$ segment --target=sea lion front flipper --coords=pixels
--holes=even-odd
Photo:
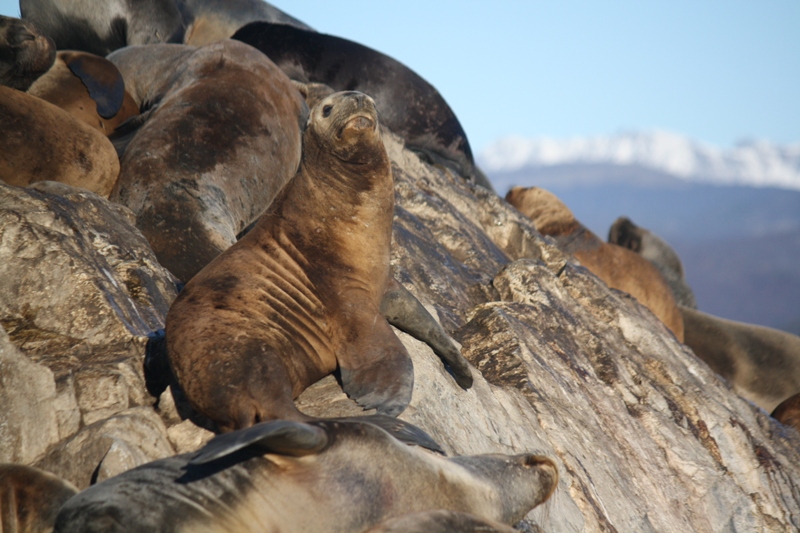
[[[188,462],[193,465],[204,464],[229,455],[248,446],[257,446],[266,453],[275,453],[292,456],[298,456],[309,455],[319,450],[327,444],[328,438],[325,430],[319,427],[300,422],[284,420],[277,420],[257,424],[248,428],[215,436]]]
[[[344,336],[348,341],[337,354],[340,382],[345,393],[365,409],[376,409],[378,413],[390,416],[397,416],[407,407],[411,399],[414,378],[413,365],[410,356],[385,319],[376,309],[374,315],[363,326],[359,327],[355,318],[351,324],[353,334]]]
[[[362,423],[368,423],[379,427],[401,442],[426,448],[442,455],[446,455],[444,451],[438,443],[426,432],[420,428],[412,424],[393,417],[378,414],[355,417],[346,417],[335,420],[350,421]]]
[[[98,114],[105,119],[110,119],[118,113],[123,104],[125,93],[125,85],[121,74],[114,64],[104,58],[85,53],[68,53],[61,56],[72,73],[78,77],[87,89],[91,98],[95,101]]]
[[[447,365],[455,380],[462,388],[467,389],[472,386],[473,379],[469,365],[451,339],[440,325],[414,295],[391,277],[381,302],[381,312],[392,325],[429,345],[440,359]]]

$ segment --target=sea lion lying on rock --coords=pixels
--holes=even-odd
[[[124,144],[119,178],[110,199],[131,208],[137,218],[137,226],[149,241],[160,263],[185,283],[236,240],[236,236],[268,207],[278,192],[297,171],[301,155],[301,131],[307,119],[307,106],[288,78],[263,54],[240,42],[225,40],[203,47],[163,44],[129,47],[111,54],[109,58],[119,69],[132,96],[144,111],[117,131],[113,141]]]
[[[139,109],[137,104],[125,89],[125,84],[121,74],[114,64],[102,57],[85,52],[69,51],[59,51],[54,65],[33,83],[27,92],[53,104],[69,113],[74,117],[96,128],[107,136],[114,132],[115,128],[130,117],[138,115]]]
[[[696,309],[697,305],[695,296],[685,279],[683,265],[677,253],[662,239],[648,230],[636,225],[629,219],[625,217],[619,217],[609,229],[608,242],[628,249],[638,254],[647,260],[657,268],[669,285],[678,305]]]
[[[494,190],[487,177],[476,167],[467,137],[455,114],[438,91],[411,69],[384,54],[352,41],[287,25],[264,22],[254,22],[239,29],[232,38],[250,44],[263,52],[294,80],[305,83],[312,82],[325,84],[338,91],[353,90],[368,94],[375,100],[383,125],[403,138],[408,148],[421,154],[433,162],[453,169],[462,176],[490,190]]]
[[[684,331],[682,319],[669,286],[655,267],[641,257],[627,249],[604,242],[580,223],[569,209],[554,195],[548,191],[535,187],[526,188],[515,187],[506,194],[506,200],[521,212],[532,219],[537,230],[544,235],[554,237],[559,247],[572,255],[610,287],[627,292],[648,308],[683,342]]]
[[[303,157],[300,169],[251,231],[190,280],[171,307],[166,320],[166,335],[170,367],[193,408],[214,421],[222,431],[247,427],[259,421],[279,418],[307,420],[292,402],[307,387],[338,369],[343,390],[364,408],[376,408],[379,414],[397,415],[410,403],[414,371],[409,355],[388,324],[380,308],[386,292],[398,289],[391,279],[389,260],[394,206],[394,189],[390,165],[379,129],[377,110],[371,98],[359,92],[342,92],[326,97],[312,109],[303,140]],[[469,366],[456,351],[457,361],[448,361],[466,385],[472,384]]]
[[[46,181],[56,181],[89,190],[107,198],[118,178],[120,166],[116,153],[109,139],[97,130],[78,120],[65,111],[41,99],[8,87],[0,86],[0,122],[3,126],[0,143],[0,179],[11,185],[23,187],[35,182]]]
[[[547,500],[557,486],[558,474],[553,460],[537,455],[483,455],[446,458],[400,441],[381,428],[357,419],[323,420],[307,423],[275,420],[214,438],[201,451],[151,462],[93,486],[70,499],[59,512],[55,533],[171,532],[190,531],[219,532],[362,532],[386,519],[409,513],[441,509],[468,513],[505,524],[517,523],[534,507]],[[411,426],[397,421],[399,427]]]
[[[770,412],[780,403],[796,393],[800,393],[800,337],[775,329],[725,319],[701,312],[690,306],[678,305],[684,324],[684,342],[717,373],[729,381],[737,393]],[[678,255],[668,244],[650,231],[635,225],[627,219],[619,218],[611,228],[609,239],[621,243],[645,257],[661,271],[667,273],[667,279],[679,282],[669,284],[676,292],[676,298],[685,299],[688,293],[694,302],[694,295],[684,278],[682,265]]]
[[[50,473],[33,467],[16,464],[2,463],[0,467],[0,533],[48,533],[52,531],[57,514],[62,504],[79,491],[72,484]]]
[[[0,85],[9,87],[25,92],[37,78],[49,70],[55,60],[56,50],[53,40],[41,33],[35,25],[28,21],[0,15]]]

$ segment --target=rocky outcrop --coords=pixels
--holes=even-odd
[[[553,499],[530,513],[520,528],[529,531],[776,531],[800,528],[800,436],[742,398],[676,339],[650,312],[628,295],[611,289],[537,233],[530,222],[494,194],[468,184],[446,170],[423,163],[394,136],[385,137],[396,180],[396,204],[392,259],[394,276],[419,298],[461,345],[473,367],[474,387],[461,390],[428,346],[398,331],[413,360],[416,377],[411,405],[400,417],[427,430],[449,454],[538,452],[557,460],[561,478]],[[16,256],[45,257],[38,249],[44,230],[9,230],[8,220],[44,221],[62,232],[51,232],[66,249],[83,251],[70,262],[51,252],[52,268],[25,262],[0,273],[0,280],[56,274],[50,281],[0,292],[0,311],[10,342],[0,341],[3,369],[13,363],[16,383],[30,383],[31,398],[23,401],[3,378],[0,397],[56,414],[40,416],[49,428],[45,436],[2,433],[13,425],[0,425],[1,442],[59,438],[34,454],[13,456],[16,460],[54,469],[82,486],[150,458],[199,447],[210,435],[179,416],[168,390],[157,402],[144,385],[145,334],[159,328],[172,294],[168,279],[148,257],[146,247],[127,249],[106,236],[109,246],[92,246],[91,211],[68,211],[68,204],[91,206],[119,222],[120,209],[78,191],[52,197],[39,190],[6,188],[0,215],[0,270]],[[299,409],[314,416],[363,415],[331,376],[309,388],[298,400]],[[153,270],[137,293],[118,277],[116,285],[96,273],[105,268],[113,277],[117,271],[110,266],[71,271],[67,265],[106,265],[104,254],[116,245]],[[86,277],[102,296],[73,300],[47,296],[46,286],[70,290]],[[72,316],[97,316],[77,329],[38,319],[49,299],[67,324]],[[61,431],[57,406],[60,397],[73,399],[80,415],[69,431]],[[14,205],[39,202],[32,215],[8,215],[12,195]],[[119,310],[81,311],[99,301],[114,301]],[[135,308],[146,321],[128,320]]]

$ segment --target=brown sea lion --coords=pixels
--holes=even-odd
[[[795,394],[800,393],[800,337],[776,329],[728,320],[685,307],[678,306],[683,317],[685,332],[685,343],[717,373],[729,381],[737,393],[753,402],[768,412],[772,412],[780,403]]]
[[[730,382],[736,392],[769,412],[780,403],[796,393],[800,393],[800,337],[775,329],[720,318],[697,310],[692,306],[678,305],[684,324],[684,343],[717,373]],[[678,254],[663,240],[648,230],[637,226],[625,218],[620,218],[613,225],[609,235],[609,241],[619,242],[647,259],[662,272],[667,272],[666,279],[674,281],[669,284],[676,298],[684,300],[691,294],[690,303],[694,301],[694,296],[684,277],[682,265]]]
[[[50,473],[33,467],[16,464],[2,463],[0,467],[0,533],[48,533],[52,531],[57,514],[62,504],[79,491],[72,484]]]
[[[404,443],[377,426],[354,419],[310,422],[272,421],[214,438],[201,451],[152,462],[97,484],[73,497],[60,509],[55,528],[56,533],[172,533],[182,531],[262,533],[291,532],[362,532],[381,522],[403,514],[442,509],[469,513],[487,520],[512,525],[553,494],[559,478],[554,461],[539,455],[482,455],[447,458]]]
[[[27,92],[63,109],[76,118],[99,130],[107,136],[114,132],[115,128],[129,118],[139,114],[139,107],[127,91],[121,74],[114,64],[102,57],[85,52],[69,51],[60,51],[53,66],[33,83]]]
[[[572,255],[610,287],[629,293],[650,310],[673,332],[678,340],[683,341],[683,323],[669,287],[656,268],[633,252],[624,248],[604,242],[579,222],[568,208],[554,195],[548,191],[535,187],[526,188],[514,187],[507,193],[506,200],[521,212],[532,219],[536,228],[540,233],[554,237],[560,248]]]
[[[30,22],[15,18],[0,15],[0,85],[6,86],[22,91],[27,90],[34,81],[49,69],[55,60],[56,50],[54,42],[48,37],[40,32],[36,26]]]
[[[800,392],[783,401],[770,415],[785,425],[786,425],[795,429],[800,433]]]
[[[119,174],[119,160],[112,144],[102,133],[71,116],[65,111],[45,101],[9,87],[0,86],[0,163],[0,179],[11,185],[26,186],[31,183],[50,180],[89,190],[105,197],[109,194]]]
[[[130,208],[136,216],[137,226],[148,240],[162,265],[185,283],[220,253],[236,241],[236,236],[265,210],[278,192],[297,170],[301,154],[301,131],[307,119],[308,109],[301,96],[286,76],[265,55],[239,42],[226,40],[202,47],[163,44],[129,47],[111,54],[109,58],[119,69],[131,94],[144,111],[115,132],[114,139],[125,143],[119,179],[110,198]]]
[[[609,231],[608,242],[621,246],[635,252],[647,260],[657,268],[669,285],[678,305],[696,309],[697,305],[695,296],[685,279],[683,265],[677,253],[662,239],[648,230],[635,224],[629,218],[621,217],[614,222]]]
[[[465,178],[493,191],[492,182],[476,167],[467,136],[456,115],[439,92],[434,87],[408,67],[386,55],[355,42],[334,36],[323,34],[284,24],[265,22],[254,22],[239,29],[232,38],[250,44],[263,52],[293,79],[304,83],[312,82],[325,84],[338,91],[354,90],[366,93],[375,99],[383,125],[403,138],[407,147],[434,163],[449,167]]]
[[[297,410],[292,400],[313,383],[338,369],[344,391],[365,408],[376,408],[379,413],[396,416],[409,404],[413,383],[413,370],[410,357],[379,309],[386,290],[395,287],[390,277],[389,260],[394,202],[393,180],[373,100],[360,92],[343,92],[329,96],[313,107],[303,139],[303,159],[297,175],[290,181],[253,229],[193,278],[172,305],[166,320],[166,337],[171,368],[191,404],[225,431],[249,426],[257,422],[277,418],[304,420],[309,418]]]

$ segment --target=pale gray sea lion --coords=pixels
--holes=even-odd
[[[90,487],[67,502],[57,517],[56,533],[105,533],[242,532],[362,532],[383,521],[403,514],[441,509],[469,513],[498,523],[513,524],[522,519],[531,509],[550,498],[559,480],[555,462],[540,455],[483,455],[446,458],[418,447],[407,445],[375,425],[354,419],[311,422],[274,421],[216,437],[198,452],[152,462]]]

